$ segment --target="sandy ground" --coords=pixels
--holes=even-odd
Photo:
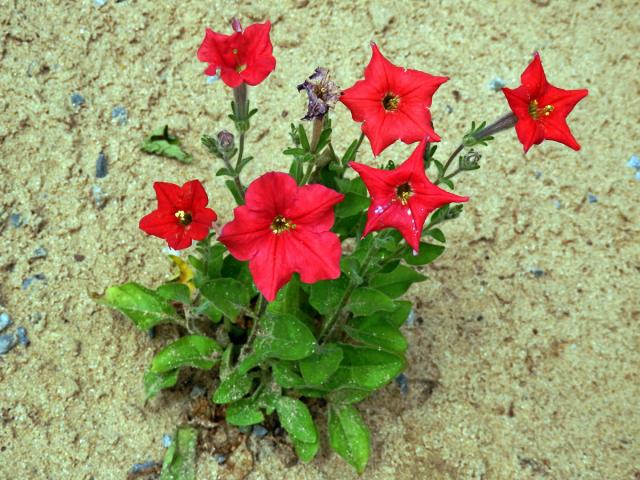
[[[206,25],[223,32],[236,12],[245,24],[271,18],[277,70],[250,95],[260,110],[248,150],[259,159],[247,168],[247,180],[268,169],[285,168],[288,123],[303,115],[304,100],[294,87],[318,65],[329,67],[344,88],[360,77],[373,39],[394,63],[452,77],[436,94],[432,110],[444,153],[451,151],[471,119],[494,119],[508,108],[503,97],[486,86],[497,75],[514,87],[533,50],[540,50],[551,83],[567,88],[589,88],[590,94],[570,117],[570,124],[583,149],[578,153],[549,142],[524,155],[513,132],[503,134],[486,152],[482,169],[461,179],[457,190],[472,197],[462,217],[446,227],[450,248],[429,270],[430,280],[411,289],[424,322],[405,329],[410,341],[409,392],[405,397],[394,384],[360,406],[374,433],[372,459],[363,479],[639,479],[640,475],[640,379],[638,279],[640,271],[639,183],[625,164],[631,153],[638,153],[640,19],[637,2],[556,1],[480,2],[326,2],[305,1],[226,3],[220,2],[108,1],[100,8],[91,1],[0,1],[0,220],[0,303],[17,325],[27,327],[31,343],[0,357],[0,479],[122,479],[134,463],[163,457],[162,434],[170,433],[189,399],[169,392],[145,406],[141,375],[163,340],[151,340],[119,316],[93,303],[87,294],[130,279],[156,284],[169,274],[161,240],[146,238],[137,228],[138,219],[154,205],[153,181],[203,180],[222,219],[228,219],[232,207],[212,162],[198,142],[200,134],[232,127],[226,119],[230,91],[220,83],[208,85],[195,55]],[[200,458],[200,478],[295,479],[355,479],[352,469],[326,449],[312,464],[288,467],[290,452],[266,440],[248,442],[255,458],[253,470],[243,457],[219,469],[209,456]],[[196,159],[191,166],[143,154],[138,147],[145,134],[167,121]],[[342,105],[334,117],[339,150],[343,150],[359,131]],[[95,161],[102,148],[110,161],[108,177],[95,179]],[[109,196],[104,209],[96,209],[90,192],[96,184]],[[403,160],[411,148],[398,144],[381,158]],[[120,126],[111,111],[122,105],[129,120]],[[70,98],[75,91],[85,98],[84,106],[73,108]],[[8,215],[21,214],[22,226],[14,227]],[[47,249],[47,258],[32,258],[37,247]],[[24,279],[43,274],[24,289]],[[361,161],[374,161],[365,148]]]

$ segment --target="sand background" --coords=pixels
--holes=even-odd
[[[359,406],[374,433],[371,463],[362,479],[640,479],[639,301],[640,235],[639,183],[625,164],[632,153],[640,153],[639,6],[635,1],[364,2],[308,1],[226,3],[222,2],[108,1],[100,8],[92,2],[0,1],[0,303],[17,325],[26,326],[32,343],[0,357],[0,479],[122,479],[134,463],[163,457],[162,434],[170,433],[190,399],[168,392],[145,406],[141,375],[163,339],[152,340],[123,318],[95,304],[87,294],[130,279],[156,285],[170,273],[159,239],[147,238],[137,229],[138,219],[155,205],[152,182],[202,179],[221,218],[229,219],[231,204],[213,163],[199,143],[200,134],[232,127],[226,117],[231,91],[220,82],[208,85],[195,55],[206,26],[225,33],[234,13],[246,24],[270,18],[277,69],[250,97],[260,111],[250,135],[249,153],[258,159],[247,168],[245,179],[288,165],[281,151],[288,143],[288,124],[304,114],[304,99],[294,88],[319,65],[331,68],[344,88],[360,78],[371,53],[367,44],[374,39],[393,63],[451,77],[435,96],[432,110],[436,129],[442,136],[441,153],[452,151],[471,119],[495,119],[508,109],[504,97],[486,86],[497,75],[514,87],[533,50],[540,50],[550,82],[565,88],[588,88],[590,93],[568,120],[583,149],[579,153],[548,141],[524,156],[514,132],[505,133],[485,151],[482,169],[460,178],[456,190],[472,197],[461,218],[446,225],[449,249],[429,270],[430,280],[411,289],[424,322],[406,330],[410,342],[407,396],[393,384]],[[290,453],[266,439],[248,442],[256,460],[252,471],[239,452],[235,467],[217,467],[211,458],[200,458],[201,478],[294,479],[356,479],[350,467],[327,449],[312,464],[287,467]],[[137,148],[146,134],[166,121],[196,159],[190,166],[144,154]],[[338,151],[343,151],[359,130],[341,105],[334,116]],[[109,157],[109,176],[97,181],[94,167],[100,149]],[[401,162],[412,148],[397,144],[381,156]],[[96,184],[109,196],[104,209],[96,209],[90,192]],[[110,115],[115,106],[126,107],[129,122],[120,126]],[[85,105],[74,109],[69,98],[76,91],[85,98]],[[23,279],[41,273],[46,277],[22,289]],[[16,229],[7,216],[20,213],[24,224]],[[47,258],[31,259],[37,246],[48,250]],[[363,147],[360,161],[374,162],[369,150]]]

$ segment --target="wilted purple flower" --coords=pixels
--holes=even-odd
[[[308,97],[308,109],[307,114],[302,118],[305,120],[322,119],[329,109],[334,108],[336,103],[343,92],[329,77],[329,69],[318,67],[310,77],[297,87],[298,91],[306,90]]]

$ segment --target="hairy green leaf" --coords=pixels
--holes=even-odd
[[[160,390],[172,387],[176,385],[178,378],[179,370],[175,370],[162,373],[158,373],[151,371],[147,371],[144,375],[144,383],[146,398],[147,399],[153,398],[158,394]]]
[[[331,404],[329,409],[328,420],[328,427],[329,439],[331,448],[356,469],[359,474],[363,473],[368,461],[370,453],[370,434],[368,429],[357,410],[352,405],[339,405]]]
[[[308,443],[316,443],[318,440],[317,430],[307,406],[302,401],[289,397],[284,396],[277,399],[276,409],[280,422],[291,437],[301,442]]]
[[[327,344],[320,347],[310,356],[299,361],[300,370],[305,381],[309,385],[317,385],[326,381],[338,368],[342,360],[343,356],[341,348],[335,344]]]
[[[311,285],[309,302],[313,308],[317,310],[319,313],[328,317],[334,314],[339,306],[349,282],[344,276],[334,280],[325,280],[317,282]]]
[[[352,318],[344,328],[345,332],[352,338],[361,342],[374,346],[381,347],[387,350],[401,353],[406,351],[408,345],[406,340],[397,327],[392,324],[383,316],[374,314],[373,316]]]
[[[159,352],[152,361],[151,367],[151,371],[157,373],[164,373],[181,367],[188,366],[207,370],[213,367],[219,360],[222,349],[214,340],[208,337],[197,335],[187,335],[170,344]]]
[[[196,455],[197,430],[189,426],[181,426],[177,428],[171,445],[167,451],[164,458],[160,480],[196,480],[196,467],[195,469]]]
[[[214,403],[221,404],[229,403],[240,399],[246,395],[250,391],[253,381],[251,376],[234,371],[228,377],[224,379],[214,393],[212,400]]]
[[[213,303],[214,306],[230,319],[233,320],[238,317],[245,307],[247,307],[250,301],[250,292],[240,281],[229,278],[219,278],[207,282],[201,289],[201,294],[206,298]]]
[[[393,300],[379,290],[369,287],[359,287],[354,290],[346,309],[354,314],[354,315],[365,316],[372,314],[378,311],[392,311],[394,308]]]
[[[378,273],[373,276],[370,281],[370,285],[380,291],[393,298],[396,298],[406,292],[411,285],[416,282],[426,281],[426,277],[418,273],[413,269],[403,265],[398,265],[394,270],[388,273]]]
[[[176,313],[168,300],[157,293],[143,286],[133,282],[108,288],[104,296],[98,299],[99,302],[116,309],[120,311],[132,320],[137,327],[145,331],[157,325],[170,322],[176,318]]]
[[[254,344],[254,354],[263,359],[268,358],[276,358],[282,360],[298,360],[306,357],[312,354],[316,345],[315,338],[312,333],[306,325],[291,315],[285,314],[271,314],[271,313],[259,319],[261,330]]]
[[[420,249],[417,255],[414,255],[412,249],[403,257],[406,263],[410,265],[424,265],[432,262],[442,254],[445,249],[445,247],[441,245],[430,244],[425,242],[420,242]]]
[[[256,402],[253,398],[245,398],[229,405],[226,411],[226,419],[228,423],[238,426],[244,426],[253,425],[261,422],[264,420],[264,416]]]
[[[192,163],[192,156],[186,153],[181,149],[179,140],[168,132],[168,125],[165,125],[164,127],[157,129],[145,140],[141,146],[142,150],[148,153],[175,159],[183,163]]]
[[[157,288],[156,292],[162,297],[170,301],[181,302],[179,303],[189,304],[191,301],[191,294],[189,288],[184,283],[166,283]]]

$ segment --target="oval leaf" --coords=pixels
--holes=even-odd
[[[360,287],[355,289],[346,308],[355,315],[360,316],[366,316],[379,311],[393,311],[395,307],[394,302],[386,295],[380,291],[369,287]]]
[[[254,347],[254,354],[261,358],[276,358],[282,360],[298,360],[306,357],[312,354],[316,345],[315,338],[312,333],[306,325],[292,316],[287,314],[268,314],[259,320],[262,332],[256,339]]]
[[[238,372],[234,372],[225,379],[224,379],[216,390],[212,398],[212,402],[219,404],[231,403],[244,397],[250,390],[253,382],[250,376],[241,374]]]
[[[411,268],[404,265],[398,265],[394,270],[388,273],[378,273],[371,278],[370,285],[380,291],[393,298],[396,298],[405,293],[412,284],[416,282],[426,281],[426,277],[418,273]]]
[[[445,248],[444,246],[431,244],[424,242],[420,242],[420,246],[418,254],[414,255],[411,249],[403,257],[406,263],[410,265],[424,265],[432,262],[444,252]]]
[[[392,353],[367,347],[348,345],[341,345],[344,357],[338,372],[343,372],[349,375],[344,378],[351,380],[358,386],[369,389],[376,389],[381,387],[390,381],[403,371],[406,365],[404,358]]]
[[[331,405],[328,417],[328,427],[329,439],[331,448],[356,469],[360,475],[366,467],[370,453],[370,433],[366,425],[362,419],[358,411],[351,405]]]
[[[307,406],[302,401],[289,397],[284,396],[279,398],[276,405],[276,409],[280,422],[291,437],[301,442],[308,443],[316,443],[318,440],[317,430]]]
[[[219,278],[207,282],[201,289],[202,295],[210,301],[219,310],[227,317],[233,320],[239,316],[243,309],[249,304],[250,298],[250,293],[246,287],[239,281],[229,278]]]
[[[376,346],[379,346],[387,350],[401,353],[406,351],[408,345],[406,340],[398,328],[381,315],[375,315],[370,317],[357,317],[350,320],[348,325],[345,326],[345,332],[352,338],[361,342]]]
[[[136,326],[142,330],[146,331],[157,325],[170,322],[177,315],[169,301],[150,289],[136,283],[131,282],[121,285],[108,288],[104,296],[98,300],[104,304],[120,311],[132,320]]]
[[[144,376],[144,384],[146,396],[146,400],[152,398],[163,389],[172,387],[176,385],[178,378],[179,370],[175,370],[162,373],[158,373],[151,371],[147,371]]]
[[[215,341],[207,337],[195,335],[183,337],[169,345],[159,352],[152,361],[151,367],[151,371],[157,373],[164,373],[185,366],[189,366],[207,370],[213,367],[219,360],[219,355],[221,348]]]
[[[343,356],[341,348],[335,344],[327,344],[310,356],[304,359],[299,361],[300,370],[305,381],[310,385],[317,385],[322,383],[328,379],[338,368],[342,360]]]
[[[238,401],[230,405],[229,406],[226,411],[226,419],[228,423],[238,426],[244,426],[253,425],[261,422],[264,420],[264,416],[257,405],[254,400],[250,398],[246,398]]]

